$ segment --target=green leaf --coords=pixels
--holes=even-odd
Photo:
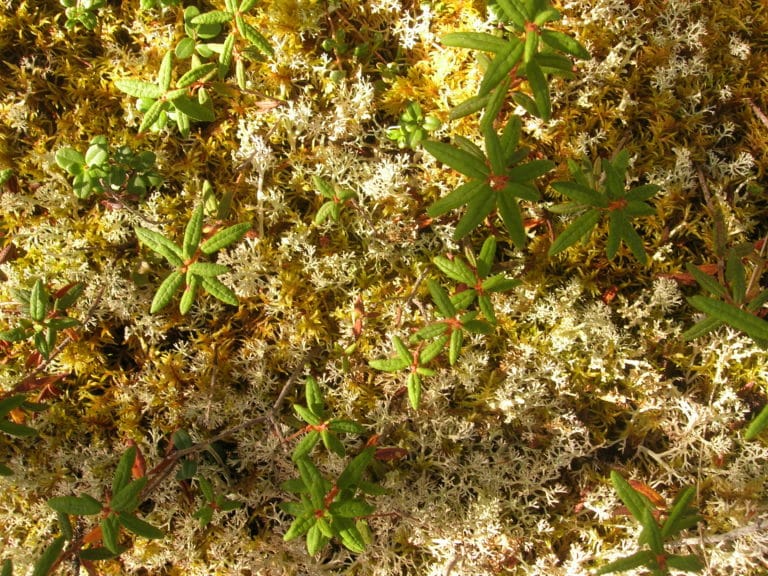
[[[164,532],[148,523],[132,515],[121,512],[119,515],[120,524],[122,524],[126,529],[135,534],[150,539],[161,539],[165,536]]]
[[[219,250],[228,246],[242,238],[251,228],[251,223],[241,223],[222,229],[200,245],[200,250],[207,255],[213,254]]]
[[[7,559],[3,561],[2,568],[0,571],[0,576],[13,576],[13,565],[11,559]]]
[[[242,1],[238,9],[239,13],[246,13],[256,6],[259,0],[242,0]]]
[[[324,401],[322,393],[316,379],[309,375],[305,381],[305,395],[307,406],[312,413],[322,418],[324,414]]]
[[[335,434],[327,430],[322,430],[320,434],[324,445],[327,450],[343,458],[346,454],[345,449],[343,444]]]
[[[509,43],[502,38],[487,33],[479,32],[457,32],[444,35],[439,41],[446,46],[470,49],[496,53],[503,51],[509,47]]]
[[[149,82],[132,79],[119,79],[115,81],[115,86],[121,91],[135,98],[150,99],[156,100],[162,97],[165,91],[162,87]]]
[[[311,510],[303,515],[295,518],[288,530],[283,537],[284,541],[289,541],[305,534],[316,522],[316,518],[313,511]]]
[[[190,58],[194,54],[195,46],[195,40],[189,37],[185,37],[179,41],[175,49],[175,55],[177,58],[182,60]],[[167,91],[169,86],[164,89]]]
[[[454,232],[454,239],[458,241],[475,229],[490,213],[493,209],[496,202],[496,197],[493,190],[488,186],[484,184],[479,189],[478,194],[469,202],[465,213],[457,225]]]
[[[172,101],[172,104],[176,109],[195,121],[208,122],[215,120],[215,114],[211,109],[204,106],[186,96],[181,96]]]
[[[229,267],[225,265],[205,262],[194,262],[189,265],[188,269],[192,274],[204,277],[214,277],[229,271]]]
[[[536,61],[532,60],[526,64],[526,75],[540,116],[544,121],[549,120],[551,116],[551,102],[548,84],[544,75]]]
[[[198,290],[202,281],[202,277],[193,274],[191,270],[187,270],[185,285],[180,301],[179,308],[180,313],[183,315],[187,314],[191,308],[196,296]]]
[[[350,499],[332,503],[329,508],[331,514],[346,518],[355,518],[363,516],[367,516],[371,514],[375,511],[375,507],[365,501],[358,499]]]
[[[13,471],[2,463],[0,463],[0,476],[9,476],[13,475]]]
[[[319,520],[308,530],[306,539],[307,549],[310,556],[313,556],[319,552],[327,543],[329,539],[322,531],[319,525],[318,525],[321,519],[317,519]]]
[[[601,217],[600,210],[593,209],[585,213],[570,224],[567,229],[560,233],[549,249],[548,254],[552,256],[560,252],[579,241],[584,236],[588,234],[597,224]]]
[[[352,490],[358,485],[365,470],[372,461],[375,453],[375,447],[369,446],[352,459],[341,473],[336,483],[339,488]]]
[[[158,232],[144,228],[136,227],[135,231],[139,240],[153,251],[162,256],[174,267],[178,267],[183,265],[182,251],[177,245]]]
[[[438,283],[431,279],[427,279],[428,288],[433,300],[441,315],[446,318],[453,318],[457,312],[446,291]]]
[[[102,519],[100,523],[102,535],[102,540],[106,548],[112,552],[117,554],[120,549],[118,540],[119,530],[119,517],[114,514],[110,514],[110,515]]]
[[[14,395],[1,400],[0,401],[0,416],[4,416],[8,414],[13,410],[20,407],[26,401],[26,397],[23,395]]]
[[[50,302],[50,297],[41,279],[37,279],[30,292],[29,305],[29,314],[32,319],[37,322],[40,322],[44,320],[47,313]]]
[[[153,103],[147,111],[139,127],[139,132],[145,132],[155,125],[169,106],[167,102],[159,100]]]
[[[654,554],[659,557],[664,555],[664,545],[661,531],[653,516],[653,513],[649,507],[645,507],[643,511],[642,523],[643,527],[641,538],[646,541]]]
[[[113,494],[109,505],[111,509],[117,512],[132,512],[139,504],[139,497],[146,484],[148,479],[144,476],[130,482],[118,492]]]
[[[524,29],[526,24],[529,19],[524,12],[520,9],[516,3],[516,0],[497,0],[497,3],[509,19],[520,29]]]
[[[515,246],[521,249],[524,247],[526,240],[526,235],[518,203],[513,195],[502,191],[497,198],[499,212],[506,227]]]
[[[54,564],[63,550],[65,539],[63,536],[59,536],[47,547],[37,562],[34,566],[31,576],[47,576],[50,572]]]
[[[667,517],[661,530],[661,535],[664,540],[676,534],[688,524],[682,522],[685,517],[690,515],[690,510],[688,506],[695,495],[696,491],[694,487],[687,487],[680,492],[676,498],[673,506],[669,512]]]
[[[407,367],[411,364],[411,360],[404,360],[398,357],[393,358],[383,359],[376,359],[369,361],[369,365],[374,369],[386,372],[395,372],[403,369]]]
[[[72,148],[60,148],[55,155],[55,160],[57,164],[71,175],[81,174],[86,163],[83,154]]]
[[[704,289],[713,294],[723,297],[727,297],[727,289],[724,287],[711,276],[705,273],[691,263],[686,263],[686,269]]]
[[[580,43],[573,38],[561,32],[547,29],[540,30],[541,39],[549,46],[559,51],[564,52],[581,59],[590,59],[591,55]]]
[[[4,432],[10,435],[18,437],[29,437],[37,434],[37,430],[28,426],[5,420],[0,420],[0,431]]]
[[[214,62],[202,64],[191,69],[179,78],[176,84],[178,88],[186,88],[197,82],[202,80],[214,72],[218,68],[218,64]],[[174,105],[177,105],[178,99],[174,99]],[[188,114],[194,118],[196,117],[192,114]]]
[[[302,480],[307,488],[314,508],[318,510],[323,508],[323,502],[325,494],[325,482],[316,466],[305,457],[296,461],[297,466]]]
[[[136,448],[133,445],[124,452],[119,461],[114,473],[111,489],[113,495],[117,493],[127,486],[131,479],[132,468],[134,464],[136,456]]]
[[[433,218],[437,217],[449,211],[460,207],[468,203],[477,196],[479,190],[487,186],[481,179],[476,180],[472,180],[458,187],[446,196],[438,200],[427,209],[427,214]]]
[[[595,190],[587,186],[582,185],[576,182],[566,181],[561,182],[553,182],[551,185],[557,192],[584,205],[604,208],[608,208],[608,201],[604,196]]]
[[[452,367],[457,360],[460,353],[461,348],[463,340],[463,332],[460,330],[455,330],[451,332],[449,343],[449,363]]]
[[[689,572],[699,572],[705,569],[706,566],[700,558],[694,555],[688,555],[684,556],[678,555],[668,555],[666,558],[666,563],[669,568]]]
[[[207,292],[224,303],[235,306],[239,305],[236,294],[228,287],[216,278],[204,277],[202,280],[203,287]]]
[[[455,120],[472,114],[486,107],[490,100],[491,94],[481,96],[475,96],[471,97],[457,105],[452,109],[449,115],[449,120]]]
[[[268,56],[274,56],[274,51],[268,40],[258,31],[239,17],[238,18],[238,27],[249,43]]]
[[[150,314],[154,314],[169,304],[177,291],[184,283],[185,278],[184,274],[176,270],[169,274],[159,287],[153,299],[150,310]]]
[[[533,160],[524,164],[511,168],[507,173],[509,179],[518,182],[527,182],[537,178],[551,171],[555,166],[554,162],[548,160],[540,159],[538,160]]]
[[[768,427],[768,404],[766,404],[756,418],[751,422],[746,431],[744,436],[745,440],[749,441],[755,438],[764,430]]]
[[[213,10],[205,13],[200,14],[191,19],[191,24],[221,24],[229,22],[232,20],[234,15],[230,12]]]
[[[744,266],[736,251],[730,251],[727,261],[725,276],[731,290],[733,300],[737,304],[742,304],[746,295],[746,274]]]
[[[340,419],[333,419],[328,424],[328,428],[333,431],[338,433],[361,434],[365,433],[365,428],[355,421]]]
[[[322,417],[309,409],[299,404],[294,404],[294,409],[298,415],[302,420],[308,424],[316,426],[321,424],[323,421]]]
[[[413,362],[413,357],[411,353],[403,342],[401,338],[396,335],[392,337],[392,341],[395,348],[400,359],[401,359],[409,364]]]
[[[441,142],[431,141],[425,141],[422,145],[428,152],[438,160],[465,175],[475,179],[483,180],[488,176],[489,171],[486,165],[475,156],[453,146]]]
[[[643,201],[648,200],[657,194],[657,192],[661,189],[658,185],[649,184],[647,185],[642,185],[631,189],[625,196],[627,201]]]
[[[433,259],[433,263],[445,274],[449,277],[470,287],[474,286],[476,282],[476,278],[474,273],[461,259],[457,257],[451,260],[442,256],[437,256]]]
[[[434,340],[419,352],[419,362],[422,364],[426,364],[439,355],[448,341],[449,337],[447,334],[443,334]],[[444,327],[437,325],[443,333],[444,331]],[[420,373],[427,375],[422,372]]]
[[[478,94],[480,96],[484,96],[488,94],[505,79],[518,63],[523,55],[524,45],[518,39],[510,39],[508,45],[502,50],[498,52],[488,67],[481,83]]]
[[[525,40],[524,45],[523,60],[525,64],[530,63],[538,50],[539,40],[539,34],[536,28],[526,28]]]
[[[307,456],[318,442],[320,439],[320,434],[318,431],[312,430],[305,435],[297,444],[292,454],[291,459],[295,462]]]
[[[355,525],[350,524],[349,526],[345,525],[339,529],[339,537],[343,545],[348,549],[354,553],[360,553],[364,552],[366,545],[365,540],[359,530]]]
[[[158,83],[160,88],[164,91],[166,91],[170,88],[172,76],[172,63],[173,53],[169,50],[162,59],[158,74]]]
[[[642,522],[645,510],[650,510],[651,504],[645,497],[638,492],[616,471],[611,471],[610,478],[615,489],[622,501],[635,519]]]
[[[417,369],[417,371],[409,373],[406,382],[406,386],[410,405],[414,410],[418,410],[422,389],[421,381],[419,373],[422,369]]]
[[[733,305],[701,295],[696,295],[688,298],[688,301],[694,308],[743,332],[749,336],[762,347],[768,346],[768,322]]]
[[[87,494],[83,494],[81,497],[70,496],[54,497],[47,501],[48,505],[54,510],[61,513],[82,516],[99,514],[102,510],[102,505],[99,501]]]

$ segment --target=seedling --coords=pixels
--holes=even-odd
[[[321,224],[329,219],[338,222],[340,217],[342,208],[353,199],[356,195],[354,191],[350,189],[338,189],[328,182],[317,176],[313,176],[313,183],[316,189],[326,200],[319,209],[315,217],[315,224]]]
[[[400,117],[399,126],[390,128],[387,132],[387,137],[391,140],[397,142],[399,148],[409,148],[413,149],[427,137],[427,133],[435,130],[440,127],[440,122],[435,116],[429,115],[424,115],[420,106],[417,102],[410,102],[406,107],[406,109]]]

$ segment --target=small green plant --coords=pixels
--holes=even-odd
[[[313,176],[313,183],[316,189],[326,201],[320,207],[315,217],[315,223],[320,224],[330,219],[337,223],[340,217],[342,208],[357,196],[354,191],[350,189],[338,189],[328,182],[317,176]]]
[[[573,76],[571,61],[562,53],[586,60],[591,56],[579,42],[564,33],[543,27],[547,23],[560,19],[561,15],[547,0],[498,0],[494,11],[497,18],[506,24],[513,35],[506,38],[487,33],[471,32],[460,32],[447,34],[440,40],[444,45],[472,49],[491,53],[495,56],[487,65],[478,94],[455,107],[451,114],[452,119],[459,118],[487,107],[491,112],[485,122],[497,115],[507,94],[512,90],[512,98],[529,112],[547,121],[551,115],[551,101],[547,77],[551,74],[569,78]],[[533,97],[521,89],[523,82],[527,82],[529,91]]]
[[[630,570],[646,566],[654,576],[668,575],[671,569],[689,572],[700,572],[705,566],[697,556],[670,554],[665,549],[665,542],[682,531],[694,527],[701,519],[690,504],[696,494],[695,487],[689,487],[680,491],[669,511],[665,513],[663,522],[659,518],[660,512],[647,496],[637,490],[618,473],[612,470],[611,480],[617,493],[631,514],[643,527],[638,543],[643,549],[631,555],[613,562],[597,570],[597,575]]]
[[[56,163],[72,177],[73,190],[78,198],[85,199],[92,194],[108,194],[121,199],[125,194],[141,198],[145,196],[149,188],[161,186],[163,178],[154,170],[156,155],[152,152],[147,150],[136,153],[126,145],[112,151],[105,136],[97,136],[92,139],[88,148],[84,154],[70,147],[65,147],[58,150],[55,156]]]
[[[281,509],[295,517],[283,540],[288,541],[306,535],[306,543],[309,554],[313,555],[320,551],[332,538],[337,538],[346,548],[355,553],[362,553],[370,540],[369,529],[364,517],[376,511],[374,506],[365,501],[361,494],[368,492],[380,493],[377,488],[363,481],[363,474],[374,458],[375,448],[371,446],[366,448],[351,460],[335,481],[331,481],[325,478],[314,464],[306,456],[295,460],[301,477],[283,482],[283,489],[298,496],[301,500],[280,503]]]
[[[520,281],[508,278],[502,273],[489,276],[494,263],[497,244],[494,236],[490,236],[484,242],[479,255],[476,257],[470,249],[466,249],[467,264],[459,257],[448,258],[443,256],[437,256],[433,259],[433,263],[450,278],[462,284],[462,290],[458,292],[455,301],[460,308],[468,308],[477,299],[479,307],[487,321],[491,324],[496,324],[496,317],[492,304],[490,294],[496,292],[502,292],[510,290],[519,285]]]
[[[72,306],[83,291],[84,286],[80,283],[70,284],[51,293],[41,279],[37,279],[31,290],[11,290],[21,306],[21,310],[24,316],[18,320],[18,325],[14,328],[0,332],[0,340],[11,342],[16,342],[32,338],[36,349],[44,359],[48,359],[55,347],[59,333],[67,329],[76,327],[81,323],[66,314],[68,308]]]
[[[754,255],[752,246],[746,245],[730,249],[727,254],[724,274],[720,273],[720,279],[713,278],[692,264],[687,263],[687,270],[703,289],[714,297],[699,294],[688,298],[689,304],[697,310],[706,314],[707,318],[698,322],[683,334],[684,339],[692,340],[724,324],[743,332],[764,348],[768,347],[768,322],[757,315],[764,303],[768,301],[768,289],[760,291],[756,281],[761,277],[766,262],[758,255],[755,271],[748,282],[746,269],[741,259]]]
[[[97,17],[98,10],[106,6],[106,0],[60,0],[60,4],[65,8],[65,15],[67,19],[65,23],[65,27],[70,30],[75,28],[79,24],[92,31],[96,26],[98,22]]]
[[[581,213],[555,240],[549,250],[550,256],[557,254],[575,243],[588,234],[607,216],[609,229],[606,245],[606,254],[609,259],[614,258],[622,241],[628,246],[636,259],[643,264],[648,260],[641,238],[632,225],[631,220],[638,217],[650,216],[656,213],[655,209],[645,202],[654,196],[660,189],[658,185],[650,184],[638,186],[626,191],[626,174],[629,162],[629,153],[623,149],[613,160],[597,160],[589,171],[583,165],[569,159],[568,168],[575,181],[554,182],[551,185],[556,191],[572,200],[549,208],[551,212],[562,214]]]
[[[166,8],[172,6],[176,6],[180,4],[180,0],[140,0],[140,6],[142,10],[148,10],[153,9],[159,7]]]
[[[202,240],[203,231],[204,205],[200,204],[194,211],[186,227],[182,247],[155,231],[140,227],[134,229],[140,241],[155,252],[163,257],[175,268],[160,285],[152,301],[150,313],[155,313],[169,304],[178,290],[184,287],[179,307],[181,313],[186,314],[190,309],[195,298],[197,291],[201,288],[223,302],[235,306],[239,304],[234,292],[216,277],[229,271],[226,265],[199,261],[203,255],[209,256],[241,239],[250,228],[250,223],[241,223],[222,229],[206,240]]]
[[[296,517],[283,539],[288,541],[306,534],[307,551],[313,556],[333,538],[338,538],[345,547],[356,553],[362,552],[369,541],[369,532],[367,524],[363,518],[374,512],[375,508],[361,497],[360,493],[377,494],[382,490],[363,479],[363,474],[375,456],[375,448],[370,445],[351,460],[335,482],[327,481],[309,458],[311,451],[321,440],[326,449],[340,457],[346,457],[345,446],[338,437],[338,433],[362,434],[364,428],[354,421],[328,418],[321,390],[315,378],[309,376],[305,382],[305,394],[306,406],[294,404],[295,411],[307,425],[298,433],[305,435],[297,444],[292,454],[292,460],[296,463],[300,477],[283,483],[284,490],[299,495],[300,501],[284,502],[280,504],[281,509]]]
[[[413,149],[426,138],[428,132],[431,132],[439,128],[441,123],[437,118],[431,115],[424,115],[420,106],[417,102],[410,102],[403,113],[400,117],[400,121],[397,127],[390,128],[387,132],[387,137],[391,140],[397,142],[399,148],[409,148]]]
[[[151,539],[163,538],[165,533],[136,516],[138,507],[141,502],[142,491],[147,483],[147,476],[142,476],[132,480],[131,475],[136,457],[136,447],[130,447],[122,456],[115,470],[109,498],[104,503],[88,494],[77,496],[65,496],[48,499],[48,505],[58,513],[58,518],[63,532],[71,541],[73,532],[70,516],[90,516],[101,515],[98,530],[93,532],[93,537],[87,540],[94,542],[101,542],[103,546],[90,547],[79,552],[79,557],[86,560],[99,560],[117,556],[128,547],[121,543],[122,528],[135,535]]]
[[[483,130],[485,145],[485,153],[476,145],[465,138],[457,137],[455,146],[435,141],[426,141],[422,144],[426,150],[441,162],[467,176],[469,180],[430,206],[427,211],[429,216],[434,218],[466,204],[466,212],[456,226],[454,238],[458,240],[467,235],[485,219],[493,210],[497,209],[515,245],[521,249],[527,239],[517,198],[533,201],[540,200],[540,192],[531,182],[554,168],[554,163],[548,160],[536,159],[524,162],[531,150],[520,146],[521,122],[517,116],[511,116],[500,137],[489,123]]]

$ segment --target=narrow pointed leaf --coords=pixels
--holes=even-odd
[[[204,277],[214,277],[225,273],[229,271],[229,267],[225,265],[206,262],[195,262],[189,265],[188,270],[193,274]]]
[[[32,319],[37,322],[41,322],[45,318],[48,308],[50,300],[50,297],[41,279],[37,279],[30,292],[29,305],[29,314]]]
[[[359,483],[365,470],[373,459],[375,452],[375,447],[369,446],[352,459],[340,475],[337,481],[337,485],[342,489],[354,489]]]
[[[313,412],[308,408],[299,404],[294,404],[294,409],[302,420],[308,424],[317,426],[323,422],[322,417],[317,414]]]
[[[404,360],[399,357],[394,357],[396,358],[370,360],[369,365],[374,369],[386,372],[395,372],[403,369],[407,367],[411,364],[411,360]]]
[[[152,314],[157,312],[169,304],[178,290],[184,283],[184,274],[175,270],[164,280],[158,289],[153,299],[150,310]]]
[[[591,55],[577,40],[561,32],[547,29],[540,30],[541,39],[549,46],[559,51],[564,52],[581,59],[590,59]]]
[[[507,48],[509,43],[502,38],[487,33],[479,32],[457,32],[444,35],[440,40],[443,45],[448,46],[497,53]]]
[[[158,74],[158,85],[163,91],[167,91],[170,88],[172,76],[172,61],[173,55],[172,51],[168,51],[162,59]]]
[[[236,294],[219,280],[217,278],[203,277],[202,280],[202,285],[207,292],[219,300],[227,304],[238,306],[239,304]]]
[[[165,535],[163,531],[140,519],[133,515],[124,513],[119,514],[120,523],[129,531],[139,536],[150,539],[162,539]]]
[[[251,228],[251,223],[244,222],[230,226],[219,231],[200,245],[200,250],[205,254],[209,255],[214,253],[221,249],[226,247],[241,239]]]
[[[597,224],[601,216],[601,212],[595,209],[587,212],[578,218],[573,222],[558,236],[549,249],[548,254],[552,256],[564,250],[577,242],[591,231]]]
[[[481,188],[485,187],[484,182],[480,179],[476,180],[472,180],[458,187],[446,196],[438,200],[427,209],[427,214],[431,217],[437,217],[449,211],[460,207],[472,201],[477,195]]]
[[[495,194],[491,188],[484,184],[479,190],[478,195],[468,203],[466,211],[464,215],[458,223],[454,232],[454,239],[458,241],[475,229],[490,213],[493,209],[496,202]]]
[[[320,434],[324,445],[327,450],[343,458],[345,455],[345,449],[343,444],[335,434],[327,430],[323,430]]]
[[[534,61],[529,61],[526,66],[526,74],[540,117],[544,120],[549,120],[551,113],[551,102],[548,84],[545,77],[538,64]]]
[[[479,89],[478,95],[484,96],[490,93],[495,87],[499,85],[502,81],[520,61],[523,54],[524,47],[523,43],[516,39],[510,39],[507,47],[497,53],[485,73]]]
[[[449,363],[452,367],[456,362],[460,353],[463,340],[463,332],[460,330],[455,330],[450,334],[449,349]]]
[[[151,128],[159,119],[164,111],[169,107],[168,103],[157,99],[150,107],[145,114],[139,127],[139,132],[145,132]]]
[[[186,284],[182,293],[179,306],[179,310],[182,315],[187,314],[191,308],[196,296],[198,290],[202,281],[202,277],[194,274],[189,269],[186,274]]]
[[[473,155],[453,146],[441,142],[431,141],[425,141],[422,145],[431,155],[444,164],[471,178],[481,180],[487,177],[489,171],[483,162]]]
[[[165,258],[172,266],[177,267],[183,265],[182,251],[176,244],[166,238],[160,233],[144,228],[136,227],[135,232],[140,241],[152,250]]]
[[[296,518],[292,523],[288,530],[283,537],[284,541],[289,541],[303,535],[316,523],[316,519],[312,510],[310,512]]]
[[[433,259],[433,263],[445,274],[452,279],[465,284],[470,287],[475,285],[476,279],[474,272],[459,258],[457,257],[452,260],[442,256],[437,256]]]
[[[677,497],[673,506],[669,512],[667,517],[661,530],[662,539],[665,540],[679,532],[681,528],[680,523],[683,518],[691,512],[688,507],[696,493],[695,487],[690,487],[683,489]]]
[[[308,376],[305,382],[305,395],[307,406],[312,413],[322,418],[324,414],[324,399],[317,380],[314,377]]]
[[[584,205],[604,208],[608,208],[608,201],[602,194],[591,188],[575,182],[564,181],[562,182],[553,182],[551,185],[557,192]]]
[[[162,97],[165,90],[161,87],[153,83],[132,79],[119,79],[115,81],[115,86],[121,91],[135,98],[148,99],[156,100]]]
[[[99,514],[102,510],[102,505],[99,501],[87,494],[83,494],[81,497],[67,496],[51,498],[47,502],[50,507],[54,510],[64,514],[82,516]]]
[[[320,433],[314,430],[312,430],[305,435],[297,444],[292,454],[291,459],[295,462],[307,456],[318,442],[320,439]]]
[[[110,508],[117,512],[131,512],[139,505],[139,497],[148,479],[144,476],[129,483],[117,493],[113,495],[110,501]]]
[[[220,24],[228,22],[232,20],[233,16],[232,12],[212,10],[198,15],[191,19],[191,24]]]
[[[190,86],[195,83],[204,79],[218,68],[218,63],[210,62],[193,68],[180,77],[176,83],[178,88],[185,88]],[[174,100],[174,104],[177,104],[178,100]],[[190,114],[191,117],[196,117],[192,114]]]
[[[526,23],[529,19],[523,11],[518,8],[518,6],[514,0],[498,0],[497,3],[507,17],[520,29],[524,29]]]
[[[503,192],[498,195],[498,208],[502,219],[512,240],[516,247],[521,249],[525,246],[526,240],[526,235],[519,206],[515,197],[507,193]]]
[[[433,300],[441,315],[445,318],[451,318],[456,315],[456,310],[445,290],[436,282],[429,278],[427,281],[428,288]]]
[[[111,489],[113,495],[121,491],[131,481],[131,473],[136,457],[136,446],[131,446],[124,452],[119,461],[114,473]]]
[[[651,504],[645,497],[635,490],[632,487],[617,471],[611,471],[610,478],[615,490],[627,508],[635,519],[642,522],[645,510],[650,510]]]
[[[403,342],[401,338],[396,335],[392,337],[393,344],[396,350],[398,357],[409,364],[412,362],[412,355]]]
[[[768,404],[766,404],[755,419],[751,422],[746,431],[744,436],[745,440],[749,441],[754,439],[768,427]]]
[[[118,516],[111,514],[101,520],[100,524],[102,536],[102,540],[106,548],[113,553],[118,553],[119,549],[118,537],[119,533],[119,520]]]
[[[743,332],[749,336],[764,348],[768,342],[768,322],[733,305],[704,296],[696,295],[688,298],[688,301],[694,308]]]
[[[554,162],[548,160],[540,159],[538,160],[533,160],[521,165],[511,168],[507,173],[509,179],[518,182],[527,182],[535,179],[551,171],[555,166]]]
[[[186,96],[182,96],[173,100],[172,104],[177,110],[195,121],[208,122],[215,120],[215,114],[211,109],[204,106]]]
[[[675,570],[679,570],[687,572],[700,572],[704,570],[706,566],[700,558],[695,555],[688,555],[684,556],[680,555],[668,555],[666,559],[667,566]]]
[[[64,536],[59,536],[47,547],[34,566],[31,576],[47,576],[64,548],[65,540]]]
[[[337,433],[360,434],[365,433],[365,428],[356,422],[351,420],[335,419],[328,423],[329,429]]]
[[[716,279],[702,271],[702,270],[690,263],[686,263],[686,269],[693,277],[704,289],[713,294],[722,297],[727,297],[727,289],[719,283]]]
[[[623,558],[619,559],[602,567],[595,572],[596,576],[616,572],[623,572],[638,568],[642,566],[650,566],[655,560],[653,553],[649,550],[644,550]]]

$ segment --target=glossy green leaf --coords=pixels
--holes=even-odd
[[[299,404],[294,404],[293,406],[295,411],[302,420],[308,424],[317,426],[323,422],[323,420],[321,416],[315,413],[308,408]]]
[[[321,551],[324,546],[328,543],[329,539],[322,531],[318,525],[317,520],[309,529],[307,532],[306,539],[307,550],[309,555],[313,556]]]
[[[301,516],[296,517],[283,537],[284,541],[289,541],[305,534],[316,522],[316,518],[313,511],[311,509],[310,511]]]
[[[320,433],[323,444],[327,450],[343,458],[346,452],[343,444],[336,435],[328,430],[322,430]]]
[[[463,340],[463,332],[460,330],[455,330],[451,332],[449,343],[449,363],[452,367],[456,362],[460,353]]]
[[[154,314],[169,304],[178,290],[184,283],[185,278],[183,273],[175,270],[164,280],[156,292],[151,305],[150,313]]]
[[[246,13],[258,4],[259,0],[242,0],[239,6],[238,11],[241,13]]]
[[[145,114],[139,127],[139,132],[145,132],[158,122],[164,112],[168,109],[169,103],[159,100],[152,104]]]
[[[456,257],[450,260],[442,256],[437,256],[433,259],[433,263],[445,274],[452,279],[465,284],[470,287],[475,285],[476,279],[474,272],[460,258]]]
[[[349,550],[354,553],[360,554],[365,551],[366,544],[364,539],[358,528],[354,525],[342,527],[339,531],[339,537],[343,545]]]
[[[452,108],[449,114],[449,120],[455,120],[464,117],[479,111],[487,106],[491,97],[491,93],[483,96],[474,96],[469,98]]]
[[[306,457],[320,440],[320,433],[314,430],[312,430],[303,436],[301,440],[297,444],[292,453],[291,459],[295,462],[302,458]]]
[[[55,159],[56,163],[63,169],[72,175],[81,173],[85,164],[85,159],[83,154],[72,148],[61,148],[56,152]]]
[[[238,16],[237,19],[237,26],[238,28],[249,43],[268,56],[273,56],[274,52],[273,48],[265,37],[253,27]]]
[[[611,471],[610,478],[615,490],[627,508],[635,519],[642,522],[645,510],[650,510],[651,506],[650,502],[642,495],[638,492],[616,471]]]
[[[162,91],[166,91],[170,88],[172,77],[172,63],[173,53],[169,50],[164,56],[161,62],[158,74],[158,84]]]
[[[172,266],[177,267],[182,266],[183,262],[182,251],[177,245],[158,232],[144,228],[136,227],[135,231],[138,238],[142,243],[158,254],[164,257]]]
[[[514,0],[497,0],[497,3],[507,17],[520,29],[524,29],[528,18],[523,11],[522,12]]]
[[[342,419],[333,419],[328,424],[328,428],[334,432],[340,433],[357,434],[362,434],[365,432],[365,428],[355,421]]]
[[[121,491],[131,481],[132,468],[134,464],[136,456],[136,448],[132,445],[122,454],[114,473],[111,488],[112,495]]]
[[[409,365],[413,361],[413,357],[411,353],[403,342],[401,338],[396,335],[392,336],[392,341],[398,355],[398,357],[408,363],[405,365]]]
[[[502,38],[494,35],[482,32],[457,32],[444,35],[439,41],[446,46],[470,49],[496,53],[504,50],[508,47],[509,43]]]
[[[495,194],[491,188],[484,184],[479,188],[478,193],[467,205],[466,211],[464,215],[456,226],[454,233],[454,239],[458,241],[464,237],[481,224],[493,209],[496,202]]]
[[[487,187],[481,179],[476,180],[472,180],[458,187],[446,196],[438,200],[427,209],[427,214],[431,217],[435,218],[449,211],[460,207],[467,204],[475,198],[480,190]]]
[[[241,239],[251,228],[251,223],[244,222],[230,226],[219,231],[200,245],[200,250],[205,254],[209,255],[214,253],[221,249],[226,247]]]
[[[305,381],[305,395],[307,406],[311,412],[321,417],[324,415],[324,399],[317,380],[313,376],[308,376]]]
[[[318,510],[323,508],[323,504],[325,493],[325,482],[316,466],[305,457],[296,461],[296,464],[299,470],[300,476],[308,490],[313,507]]]
[[[369,365],[374,369],[386,372],[395,372],[403,369],[407,367],[411,364],[411,360],[404,360],[398,357],[385,359],[376,359],[369,361]]]
[[[446,318],[451,318],[456,315],[456,311],[446,291],[438,283],[431,279],[427,279],[428,288],[433,300],[441,315]]]
[[[186,96],[182,96],[173,100],[172,104],[178,111],[183,113],[193,120],[201,122],[210,122],[215,120],[215,114],[211,109],[202,105]]]
[[[661,188],[657,185],[650,184],[646,185],[642,185],[631,189],[625,196],[626,200],[631,201],[645,201],[655,196]]]

